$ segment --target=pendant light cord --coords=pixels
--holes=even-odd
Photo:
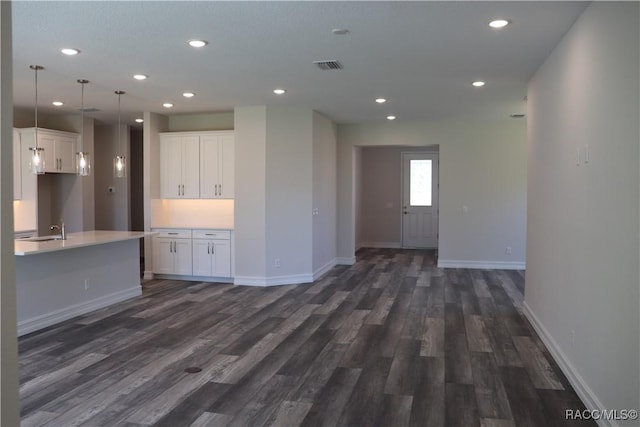
[[[121,94],[119,90],[118,95],[118,151],[118,155],[122,155],[121,148]]]
[[[38,68],[37,66],[33,69],[35,69],[35,125],[36,131],[37,133],[38,123]],[[37,137],[36,139],[36,148],[37,146]]]
[[[38,144],[38,140],[37,136],[38,130],[38,71],[44,69],[44,67],[37,65],[30,65],[29,68],[34,70],[35,80],[35,109],[34,107],[35,113],[34,121],[35,133],[35,144],[34,146],[37,154]]]
[[[85,82],[86,81],[82,80],[80,81],[81,85],[81,148],[79,151],[84,153],[83,149],[84,143],[84,92],[84,88]]]

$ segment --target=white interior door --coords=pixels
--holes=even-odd
[[[403,153],[403,204],[402,227],[403,232],[402,243],[404,248],[438,248],[438,153]]]

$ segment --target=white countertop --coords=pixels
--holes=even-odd
[[[155,234],[151,232],[108,231],[84,231],[86,232],[67,233],[67,240],[32,241],[24,240],[16,240],[14,244],[15,254],[17,256],[33,255],[43,253],[77,248],[87,246],[104,244],[133,239],[137,239]]]

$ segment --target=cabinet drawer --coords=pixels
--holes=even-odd
[[[25,232],[18,232],[14,234],[14,239],[17,240],[25,239],[33,237],[35,237],[36,233],[35,231],[29,231]]]
[[[152,231],[157,232],[157,237],[182,238],[192,238],[192,231],[189,229],[152,229]]]
[[[193,239],[209,239],[230,240],[230,230],[213,230],[201,229],[193,230]]]

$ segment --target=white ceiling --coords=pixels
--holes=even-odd
[[[100,121],[111,122],[116,118],[118,89],[128,92],[122,98],[123,117],[128,123],[146,111],[170,114],[230,111],[236,106],[259,105],[286,105],[315,109],[340,124],[382,120],[390,113],[402,120],[457,118],[500,118],[525,111],[526,83],[585,7],[585,2],[307,2],[239,2],[187,1],[175,2],[15,1],[13,9],[14,101],[17,107],[33,108],[34,84],[30,63],[46,67],[39,74],[39,107],[43,112],[76,113],[80,105],[80,78],[91,80],[85,88],[85,107],[95,107],[101,111],[88,114]],[[313,60],[340,60],[344,70],[321,71],[314,66]],[[486,24],[495,17],[512,19],[512,24],[503,30],[490,29]],[[207,40],[209,45],[196,51],[185,42],[195,38]],[[75,58],[62,55],[58,49],[71,46],[82,51]],[[479,79],[487,81],[486,87],[474,89],[469,83]],[[143,83],[132,79],[134,72],[150,75]],[[349,35],[333,35],[333,28],[348,28]],[[271,92],[278,87],[286,88],[287,94],[278,97]],[[53,99],[66,102],[62,108],[51,107]],[[192,99],[182,98],[184,90],[198,94]],[[170,111],[161,106],[166,100],[176,104]],[[387,97],[387,104],[375,104],[375,97]]]

